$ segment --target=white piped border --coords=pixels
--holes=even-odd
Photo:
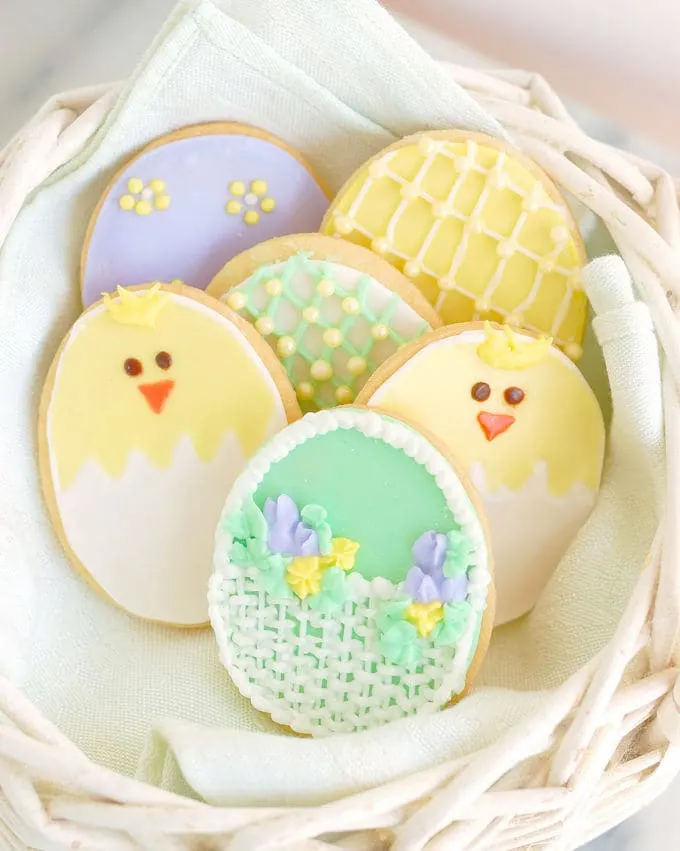
[[[426,468],[444,495],[447,506],[472,545],[472,566],[469,572],[468,598],[475,616],[470,618],[466,631],[457,644],[453,664],[429,704],[413,705],[412,710],[435,711],[464,689],[467,672],[472,658],[491,583],[488,546],[481,522],[463,484],[449,462],[425,437],[395,418],[374,411],[350,406],[310,413],[280,432],[259,450],[236,481],[225,503],[216,534],[214,571],[209,583],[208,598],[210,620],[218,643],[220,658],[240,692],[251,701],[256,708],[269,714],[276,722],[289,726],[297,732],[310,733],[308,726],[300,725],[298,714],[270,699],[267,693],[248,677],[239,665],[239,659],[227,634],[228,606],[224,606],[222,587],[226,577],[225,553],[229,552],[234,539],[224,528],[224,518],[242,507],[244,500],[254,494],[271,467],[309,439],[340,429],[354,429],[368,437],[378,439],[400,450]],[[354,594],[387,599],[394,593],[394,584],[382,577],[367,580],[359,574],[351,574]]]

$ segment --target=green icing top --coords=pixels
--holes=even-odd
[[[327,521],[336,537],[347,537],[361,544],[356,557],[355,569],[367,579],[384,577],[396,584],[404,580],[413,560],[411,551],[414,543],[425,529],[446,533],[458,527],[438,485],[424,467],[402,451],[377,438],[370,438],[355,429],[339,429],[308,439],[271,467],[254,495],[255,503],[262,509],[267,498],[275,499],[285,492],[299,506],[318,503],[327,509]]]

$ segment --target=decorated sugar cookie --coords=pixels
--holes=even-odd
[[[350,406],[311,413],[276,436],[254,458],[234,486],[226,502],[216,539],[215,570],[210,586],[210,614],[223,661],[238,688],[259,709],[298,732],[320,736],[361,730],[414,713],[436,711],[469,686],[486,650],[493,616],[493,585],[484,525],[476,504],[446,455],[427,437],[393,417]]]
[[[264,441],[301,413],[283,369],[254,331],[219,303],[188,287],[156,285],[105,297],[77,320],[57,352],[43,391],[40,422],[40,462],[44,491],[55,528],[76,568],[115,604],[142,618],[186,626],[207,622],[207,582],[211,571],[214,531],[226,494],[247,460]]]
[[[509,145],[494,138],[455,131],[440,131],[413,136],[391,145],[358,170],[340,191],[323,220],[322,231],[371,248],[409,276],[437,310],[446,324],[486,318],[550,335],[572,360],[580,357],[587,310],[586,297],[580,283],[580,271],[586,256],[578,228],[563,198],[544,172]]]
[[[497,624],[509,621],[531,609],[575,534],[588,517],[596,501],[604,455],[605,433],[602,415],[595,396],[576,366],[545,338],[538,339],[509,329],[480,324],[452,326],[430,334],[404,349],[377,371],[359,396],[361,401],[432,431],[465,466],[471,480],[481,495],[489,522],[498,597]]]
[[[388,263],[361,247],[315,233],[275,239],[252,248],[230,261],[208,287],[208,291],[249,320],[270,344],[284,365],[304,411],[350,403],[373,371],[403,344],[418,338],[426,331],[441,324],[436,313],[415,286]]]
[[[242,124],[215,123],[185,128],[153,141],[117,174],[92,215],[82,254],[82,296],[85,307],[99,299],[103,292],[114,292],[117,285],[130,286],[154,281],[181,282],[204,289],[228,259],[255,244],[283,234],[317,230],[329,202],[325,191],[298,153],[272,135]]]

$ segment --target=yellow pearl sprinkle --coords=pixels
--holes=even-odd
[[[145,200],[139,200],[135,205],[135,211],[138,215],[142,216],[146,216],[152,214],[152,207],[150,203]]]
[[[245,194],[246,190],[245,184],[241,181],[233,181],[229,186],[229,190],[232,195],[241,196]]]
[[[419,264],[414,261],[407,261],[404,266],[404,274],[408,277],[414,278],[418,276],[421,271]]]
[[[254,210],[248,210],[244,215],[244,222],[249,225],[255,225],[259,220],[259,213]]]
[[[241,202],[233,199],[228,201],[225,208],[227,213],[231,215],[235,215],[241,212],[242,206]]]
[[[347,369],[350,374],[354,376],[358,376],[364,373],[368,367],[366,361],[363,357],[357,356],[352,356],[347,363]]]
[[[308,306],[302,311],[302,315],[305,321],[311,324],[317,323],[320,314],[318,308],[314,306]]]
[[[568,342],[564,347],[564,352],[568,358],[569,358],[573,361],[579,360],[583,353],[583,349],[578,343],[574,342]]]
[[[323,340],[325,344],[332,348],[337,348],[343,343],[343,334],[338,328],[330,328],[325,331],[323,335]]]
[[[241,310],[246,304],[247,300],[245,294],[239,291],[232,291],[227,295],[226,302],[229,307],[234,310]]]
[[[129,192],[133,194],[141,193],[144,188],[144,184],[142,180],[138,178],[133,177],[128,180],[127,187]]]
[[[389,333],[388,327],[384,324],[375,324],[371,329],[371,333],[375,340],[384,340],[388,337]]]
[[[355,297],[349,296],[343,300],[342,304],[342,308],[345,313],[352,315],[358,313],[360,308],[360,303]]]
[[[119,205],[123,210],[128,211],[134,209],[135,204],[135,200],[133,196],[129,194],[125,194],[119,198]]]
[[[352,220],[348,216],[337,214],[334,220],[335,229],[339,234],[346,235],[352,232],[354,228]]]
[[[255,325],[258,332],[264,336],[270,335],[274,330],[274,322],[272,318],[267,316],[263,316],[256,320]]]
[[[568,229],[564,226],[557,226],[552,229],[550,235],[553,242],[558,244],[567,242],[569,238],[569,233]]]
[[[436,142],[431,137],[423,136],[418,139],[417,145],[419,153],[424,156],[427,156],[433,153],[436,147]]]
[[[293,355],[295,352],[297,347],[294,339],[289,336],[282,336],[277,342],[277,351],[280,357],[284,358]]]
[[[268,197],[261,200],[260,207],[263,212],[268,213],[272,212],[275,208],[276,204],[275,199]]]
[[[343,385],[336,388],[335,395],[336,401],[340,404],[348,404],[352,402],[354,397],[352,391],[350,387],[346,385]]]
[[[382,237],[379,237],[372,240],[371,245],[371,250],[375,253],[381,255],[385,255],[390,249],[390,245],[387,239]]]
[[[322,360],[315,360],[310,367],[310,373],[313,378],[318,381],[324,381],[330,379],[333,373],[331,365],[327,362]]]
[[[171,201],[170,195],[164,194],[162,195],[157,195],[154,200],[154,205],[156,209],[161,210],[165,210],[169,208]]]
[[[303,382],[298,383],[296,390],[297,396],[301,401],[307,401],[312,399],[314,395],[314,389],[313,385],[309,382]]]
[[[334,285],[332,281],[324,278],[317,283],[317,290],[319,294],[325,297],[329,297],[333,295],[335,291]]]
[[[158,178],[154,178],[149,183],[149,188],[156,194],[160,194],[164,192],[166,184],[164,180]]]
[[[271,278],[265,285],[265,290],[269,296],[278,296],[282,291],[282,285],[281,281],[277,278]]]
[[[250,187],[250,191],[259,196],[264,195],[267,191],[267,182],[262,179],[256,179],[251,182]]]

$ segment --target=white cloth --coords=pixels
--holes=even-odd
[[[561,682],[609,639],[652,537],[659,507],[652,497],[662,487],[662,423],[656,343],[643,312],[636,312],[629,335],[604,347],[616,406],[601,504],[567,556],[533,616],[496,633],[478,691],[456,706],[433,717],[409,719],[366,735],[307,741],[287,736],[238,694],[220,664],[210,631],[179,631],[134,621],[93,593],[68,565],[59,548],[44,510],[36,467],[36,416],[41,384],[58,342],[78,314],[77,265],[88,217],[109,178],[124,159],[153,137],[185,124],[221,118],[247,122],[275,132],[303,153],[335,189],[358,164],[398,136],[419,129],[455,126],[490,132],[499,128],[372,0],[287,0],[231,0],[222,11],[207,1],[182,5],[174,13],[95,138],[76,159],[58,172],[25,206],[0,253],[0,507],[9,503],[18,526],[4,513],[0,520],[20,532],[0,539],[0,670],[22,681],[29,697],[96,761],[185,792],[188,786],[212,802],[318,801],[427,766],[491,742],[503,729],[541,707],[541,690]],[[585,278],[596,308],[611,309],[603,293],[627,303],[632,299],[629,280],[619,261],[600,260]],[[5,619],[13,598],[21,600],[27,615]]]

